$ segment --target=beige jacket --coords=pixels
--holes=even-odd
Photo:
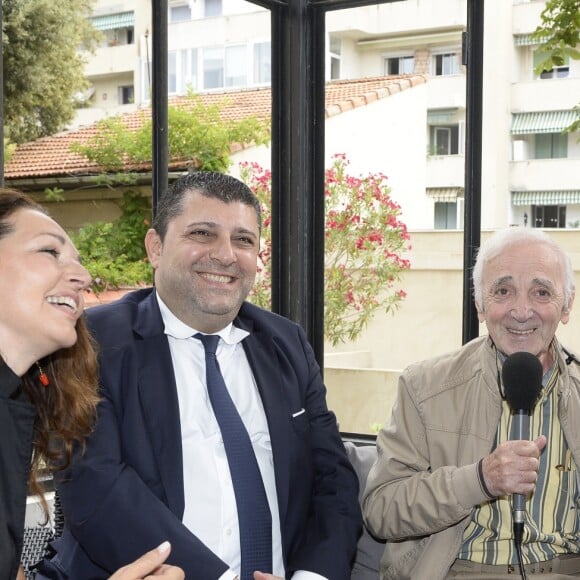
[[[432,580],[443,579],[457,556],[473,507],[488,499],[478,480],[477,462],[491,451],[501,412],[496,356],[488,337],[479,337],[453,353],[415,364],[406,369],[400,379],[397,399],[390,419],[377,438],[378,458],[369,475],[364,496],[363,511],[367,526],[374,535],[388,540],[381,564],[381,580]],[[563,431],[576,463],[580,466],[580,364],[568,358],[558,343],[554,340],[560,372],[558,388],[560,396],[559,413]]]

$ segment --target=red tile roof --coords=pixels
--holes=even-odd
[[[71,151],[70,146],[74,143],[83,144],[100,132],[99,123],[45,137],[19,146],[5,166],[5,180],[33,178],[61,177],[87,175],[101,173],[102,169],[90,162],[82,155]],[[326,114],[327,118],[386,97],[426,81],[426,77],[419,75],[406,75],[398,77],[385,77],[367,78],[331,82],[326,84]],[[234,120],[252,116],[260,118],[269,118],[271,110],[271,91],[269,87],[216,93],[204,93],[199,95],[205,106],[221,104],[222,118],[230,120]],[[128,130],[137,130],[150,116],[152,110],[148,107],[120,116]],[[170,99],[170,105],[186,109],[191,100],[185,97]]]

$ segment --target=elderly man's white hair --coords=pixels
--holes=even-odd
[[[564,308],[568,309],[575,290],[574,277],[570,256],[564,249],[542,230],[532,228],[510,227],[496,232],[482,244],[479,250],[472,274],[474,299],[479,311],[483,311],[482,295],[483,291],[483,268],[485,264],[499,255],[508,247],[522,243],[542,243],[553,249],[560,259],[564,269]]]

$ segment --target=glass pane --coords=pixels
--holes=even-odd
[[[546,159],[551,157],[552,139],[552,134],[536,134],[534,142],[534,159]]]
[[[262,42],[254,45],[254,64],[253,62],[254,75],[253,82],[258,84],[271,82],[271,42]]]
[[[568,134],[559,133],[553,135],[553,158],[568,158]]]
[[[168,90],[169,94],[175,94],[177,90],[177,56],[176,52],[170,52],[168,55]]]
[[[204,84],[203,88],[207,89],[216,88],[222,88],[224,82],[223,78],[224,74],[224,62],[223,49],[211,49],[207,48],[203,50]]]
[[[222,0],[205,0],[205,16],[207,17],[216,16],[220,16],[222,13]]]
[[[247,68],[246,59],[246,55],[247,51],[246,46],[226,47],[226,68],[225,87],[242,86],[247,85],[247,76],[246,72]]]
[[[171,6],[169,9],[169,21],[172,22],[186,21],[191,19],[191,11],[188,4],[184,5],[176,6]]]

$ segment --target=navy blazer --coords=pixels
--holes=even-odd
[[[52,562],[74,580],[108,578],[108,574],[168,539],[173,546],[169,562],[184,568],[187,580],[210,580],[219,578],[229,567],[181,523],[184,508],[181,433],[177,394],[169,346],[154,290],[146,289],[131,293],[118,302],[86,311],[89,325],[99,345],[102,399],[98,412],[98,422],[83,455],[57,482],[67,524]],[[312,350],[300,325],[244,302],[235,324],[251,333],[243,342],[266,412],[271,439],[281,526],[284,562],[288,578],[298,568],[315,572],[332,580],[348,580],[361,524],[357,478],[345,453],[334,414],[327,409],[326,391]]]

